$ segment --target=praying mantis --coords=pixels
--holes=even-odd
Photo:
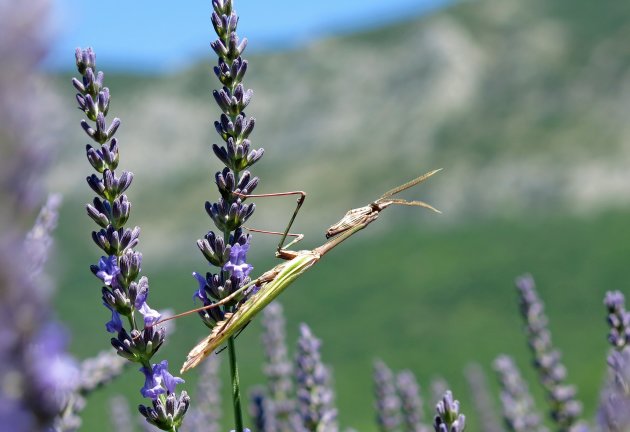
[[[234,334],[242,329],[262,310],[298,278],[319,261],[324,255],[350,237],[367,226],[378,218],[380,212],[391,205],[401,205],[422,207],[440,213],[437,209],[422,201],[409,201],[392,197],[395,195],[424,181],[442,169],[436,169],[386,192],[379,198],[366,206],[348,211],[342,219],[330,227],[326,232],[327,242],[311,250],[292,251],[287,248],[301,239],[301,234],[287,245],[283,246],[292,224],[306,196],[303,192],[290,192],[279,194],[251,195],[241,195],[245,197],[275,196],[299,193],[298,204],[277,248],[276,256],[287,261],[274,267],[222,300],[207,306],[187,312],[186,314],[216,307],[228,303],[246,290],[255,285],[259,287],[258,291],[241,304],[234,313],[225,313],[225,319],[217,323],[212,332],[192,349],[181,369],[181,374],[195,367]],[[169,319],[184,315],[180,314]],[[258,230],[251,231],[267,232]]]

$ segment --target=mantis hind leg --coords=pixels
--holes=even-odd
[[[246,198],[273,197],[295,195],[299,195],[296,207],[284,232],[279,232],[262,230],[247,228],[249,231],[262,233],[283,235],[276,249],[276,255],[281,258],[287,259],[291,259],[295,256],[286,253],[287,248],[303,239],[304,235],[302,234],[293,234],[289,232],[291,227],[294,222],[297,215],[306,198],[306,193],[303,191],[289,191],[291,192],[286,192],[263,194],[252,194],[246,195],[237,193],[237,195]],[[289,236],[296,238],[285,246],[284,243]]]

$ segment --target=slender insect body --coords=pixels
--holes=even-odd
[[[277,266],[263,274],[257,281],[260,286],[259,290],[243,304],[232,314],[226,314],[224,320],[217,323],[210,334],[191,350],[181,370],[181,374],[196,366],[231,336],[243,328],[265,307],[272,301],[297,278],[321,259],[318,253],[306,250],[297,252],[295,258]]]
[[[242,303],[234,313],[226,313],[224,320],[216,324],[211,333],[191,350],[181,370],[182,373],[196,366],[229,338],[245,326],[295,280],[316,263],[329,251],[377,219],[381,211],[391,205],[399,205],[423,207],[438,212],[435,208],[421,201],[407,201],[393,196],[422,182],[440,170],[434,170],[393,189],[387,192],[369,205],[348,211],[340,221],[330,227],[326,232],[326,237],[332,239],[312,250],[293,251],[283,248],[284,241],[288,235],[297,236],[289,245],[301,239],[301,235],[289,234],[289,230],[297,212],[304,201],[305,193],[300,191],[277,194],[248,195],[247,197],[300,194],[297,207],[284,233],[279,233],[268,231],[257,231],[283,235],[276,253],[279,258],[289,260],[276,266],[222,300],[202,308],[177,315],[182,316],[190,313],[223,305],[254,285],[260,286],[258,291]]]

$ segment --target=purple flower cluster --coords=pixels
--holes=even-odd
[[[625,297],[620,291],[606,292],[604,303],[608,311],[608,322],[610,330],[608,339],[614,349],[608,357],[609,376],[607,384],[602,392],[600,406],[598,410],[598,421],[602,429],[617,432],[630,431],[630,348],[628,344],[630,331],[630,315],[625,308]]]
[[[506,355],[500,355],[494,361],[493,366],[498,376],[501,387],[500,398],[503,409],[503,416],[505,424],[510,431],[519,432],[547,432],[547,430],[542,424],[542,420],[540,415],[536,410],[533,399],[530,393],[526,382],[522,379],[521,374],[514,362],[512,358]]]
[[[396,387],[400,398],[401,406],[402,418],[405,431],[414,432],[429,432],[429,426],[423,423],[423,403],[420,394],[420,389],[415,376],[410,370],[403,370],[396,375]]]
[[[615,348],[620,349],[629,344],[630,340],[630,313],[625,310],[625,296],[619,291],[611,291],[606,293],[604,303],[608,311],[608,317],[607,319],[610,329],[608,340]]]
[[[459,401],[453,399],[451,391],[447,391],[444,395],[441,401],[438,402],[436,406],[437,414],[434,420],[434,428],[435,432],[463,432],[465,429],[465,416],[459,413]]]
[[[322,363],[320,351],[321,342],[312,333],[309,327],[305,324],[301,324],[296,356],[296,384],[297,410],[301,418],[302,428],[297,430],[334,432],[338,430],[337,423],[337,412],[334,402],[335,397],[331,383],[331,371]]]
[[[400,430],[402,422],[401,411],[401,401],[395,385],[393,372],[387,366],[384,362],[378,360],[374,362],[373,371],[373,376],[375,397],[376,420],[380,431],[385,432],[392,432]]]
[[[267,401],[270,405],[267,409],[267,417],[273,417],[275,422],[275,430],[280,432],[292,430],[291,424],[295,408],[295,402],[292,397],[293,393],[293,366],[289,358],[286,340],[285,321],[281,303],[273,302],[263,310],[262,324],[264,329],[262,338],[265,355],[264,373],[267,378]]]
[[[96,58],[93,50],[89,48],[84,50],[77,49],[75,55],[77,68],[81,76],[81,80],[74,78],[71,83],[78,92],[76,97],[79,107],[94,124],[82,119],[81,125],[86,134],[96,143],[97,147],[87,144],[86,149],[87,159],[97,173],[87,177],[87,183],[97,195],[87,209],[88,216],[100,227],[99,231],[92,232],[92,239],[105,254],[91,270],[96,277],[102,281],[102,302],[111,314],[111,318],[105,325],[106,331],[117,334],[110,342],[121,357],[143,365],[140,369],[145,376],[145,384],[141,390],[143,396],[152,399],[153,408],[140,406],[140,411],[149,423],[165,430],[171,430],[179,426],[188,407],[189,399],[185,391],[177,398],[174,387],[184,380],[172,376],[168,371],[166,361],[151,365],[151,359],[164,342],[165,329],[153,326],[160,318],[160,313],[148,306],[149,285],[147,276],[138,277],[141,270],[142,254],[134,250],[139,241],[140,228],[131,229],[124,227],[130,215],[131,205],[125,193],[132,183],[134,174],[124,171],[117,175],[116,170],[119,163],[119,142],[114,136],[120,125],[120,119],[114,118],[109,126],[106,122],[110,101],[110,90],[103,85],[104,73],[96,70]],[[143,316],[143,328],[137,328],[135,316],[136,311]],[[130,331],[125,330],[124,321],[130,325]]]
[[[488,388],[486,377],[482,367],[476,363],[472,363],[467,366],[465,370],[465,375],[469,385],[473,399],[473,404],[479,417],[480,429],[486,432],[502,432],[502,428],[494,407],[493,399]]]
[[[240,41],[236,33],[238,18],[231,0],[213,0],[212,23],[218,37],[211,45],[218,57],[218,64],[214,68],[215,75],[223,85],[221,89],[212,91],[214,98],[222,112],[218,121],[213,124],[225,145],[212,144],[214,154],[226,166],[214,175],[220,196],[217,202],[205,202],[205,209],[220,234],[210,231],[196,243],[209,264],[219,268],[216,273],[208,272],[204,274],[192,273],[199,285],[193,299],[199,299],[204,306],[208,306],[230,295],[250,282],[249,275],[253,267],[245,261],[251,237],[240,228],[254,212],[255,204],[245,204],[246,195],[251,193],[258,185],[258,178],[251,175],[247,169],[263,157],[263,149],[253,150],[249,138],[255,126],[255,118],[248,118],[244,112],[252,97],[253,91],[245,88],[242,83],[249,63],[241,57],[247,43],[247,38]],[[224,306],[198,312],[205,325],[212,328],[253,291],[249,290]]]
[[[75,361],[67,352],[68,337],[65,331],[55,320],[50,301],[52,287],[44,272],[44,266],[50,254],[61,200],[59,196],[51,196],[43,207],[30,232],[26,232],[43,200],[42,192],[43,181],[50,157],[58,146],[58,133],[49,126],[61,123],[56,111],[56,96],[49,85],[44,85],[39,74],[40,62],[47,51],[47,25],[51,4],[49,0],[35,0],[31,2],[0,2],[0,51],[2,58],[0,67],[0,338],[0,429],[16,432],[48,431],[59,425],[59,414],[68,404],[72,393],[78,384],[79,372]]]
[[[525,330],[527,335],[529,346],[534,358],[534,366],[538,371],[539,379],[547,393],[550,402],[552,419],[556,422],[560,431],[569,431],[577,422],[583,407],[576,397],[577,391],[575,387],[566,383],[567,371],[561,360],[561,354],[552,344],[551,332],[548,328],[548,320],[544,312],[544,304],[539,298],[535,288],[534,280],[531,275],[524,275],[516,279],[516,285],[520,298],[520,310],[525,322]]]

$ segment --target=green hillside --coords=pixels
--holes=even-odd
[[[515,354],[543,408],[542,393],[536,388],[517,311],[513,277],[532,271],[548,308],[555,342],[564,353],[571,383],[577,384],[589,418],[594,415],[605,368],[606,332],[602,301],[605,290],[627,288],[630,144],[627,113],[630,72],[630,5],[625,2],[480,0],[463,2],[428,16],[361,34],[325,39],[300,50],[252,55],[246,83],[256,92],[247,113],[258,118],[253,143],[266,149],[266,155],[253,169],[262,178],[258,192],[304,189],[310,194],[294,230],[307,233],[304,249],[320,244],[325,228],[350,208],[363,205],[393,186],[436,167],[446,170],[408,194],[444,210],[441,216],[406,207],[387,210],[376,224],[327,258],[283,295],[291,341],[296,339],[298,322],[307,322],[324,342],[323,358],[333,366],[342,425],[365,431],[375,430],[371,412],[371,362],[378,356],[395,369],[412,368],[426,391],[433,375],[446,376],[471,421],[470,431],[478,430],[461,370],[469,361],[479,361],[490,375],[490,361],[501,352]],[[142,226],[143,271],[151,280],[151,306],[188,310],[196,284],[190,273],[206,269],[195,242],[212,224],[202,208],[205,200],[214,199],[213,175],[218,166],[209,149],[216,140],[212,123],[218,115],[210,91],[217,86],[208,60],[169,77],[105,74],[113,99],[110,115],[120,117],[121,166],[136,175],[128,195],[133,204],[131,223]],[[99,256],[89,237],[92,227],[82,208],[92,195],[83,178],[90,173],[68,77],[54,77],[67,102],[68,135],[48,184],[66,195],[58,241],[59,315],[73,331],[73,350],[80,358],[92,355],[109,345],[103,326],[109,317],[100,300],[100,286],[87,269]],[[88,402],[84,430],[104,430],[107,396],[124,392],[133,404],[139,403],[140,375],[133,371]],[[176,366],[206,330],[195,318],[182,319],[161,355]],[[244,386],[261,382],[259,326],[256,322],[239,338]],[[260,201],[253,226],[279,230],[286,222],[294,200]],[[256,274],[273,265],[273,240],[256,234],[251,254]],[[195,373],[185,379],[194,384]]]

